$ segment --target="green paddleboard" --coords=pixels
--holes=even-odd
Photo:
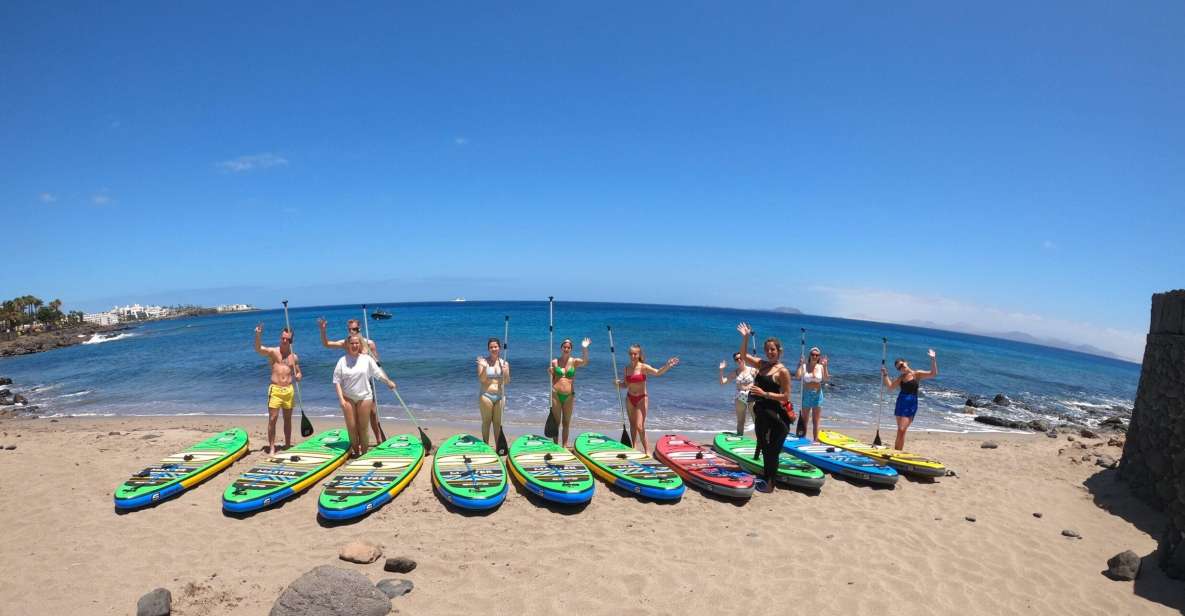
[[[422,466],[424,457],[424,449],[418,436],[410,434],[399,434],[388,439],[362,456],[344,464],[324,486],[319,499],[318,512],[324,517],[332,520],[353,518],[370,512],[390,501],[411,482]]]
[[[573,454],[547,437],[538,435],[522,435],[510,445],[508,457],[510,469],[513,475],[527,490],[545,499],[562,504],[577,504],[587,502],[593,497],[595,483],[587,467]]]
[[[680,498],[685,490],[682,479],[673,471],[647,454],[626,446],[617,441],[599,433],[588,432],[578,436],[574,444],[575,452],[595,474],[607,482],[623,489],[649,498],[661,500],[674,500]]]
[[[712,447],[725,456],[735,461],[748,471],[761,476],[764,472],[762,459],[753,460],[757,444],[755,439],[729,432],[723,432],[716,435]],[[823,486],[826,477],[822,470],[783,451],[779,455],[779,462],[776,480],[787,485],[810,489],[819,489]]]
[[[508,488],[505,468],[502,461],[493,448],[476,437],[468,434],[459,434],[449,438],[435,451],[433,463],[433,483],[439,495],[450,504],[467,509],[490,509],[500,504],[505,498]]]
[[[343,428],[322,432],[285,451],[279,451],[273,455],[267,455],[228,487],[223,496],[223,508],[227,511],[239,513],[260,509],[277,503],[303,491],[329,474],[344,461],[349,450],[349,439],[347,431]]]
[[[134,509],[153,504],[172,497],[202,482],[226,468],[248,452],[248,435],[242,428],[232,428],[200,442],[182,451],[164,458],[157,464],[137,472],[115,490],[114,495],[115,506],[120,509]]]

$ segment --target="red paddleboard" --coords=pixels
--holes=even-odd
[[[669,434],[661,437],[655,445],[654,457],[673,470],[687,482],[711,493],[732,498],[750,498],[754,488],[754,476],[741,468],[738,464],[727,458],[720,455],[710,448],[675,434]]]

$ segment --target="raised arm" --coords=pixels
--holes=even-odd
[[[643,372],[651,376],[660,376],[664,374],[679,363],[679,360],[676,356],[668,359],[661,369],[656,369],[648,364],[643,364],[641,365]]]
[[[320,332],[320,336],[323,347],[328,348],[345,348],[345,340],[338,340],[332,341],[327,338],[327,322],[323,317],[318,319],[318,324]]]
[[[582,356],[574,360],[574,367],[582,367],[588,364],[589,358],[589,352],[588,350],[591,343],[590,339],[586,337],[582,341]]]
[[[483,387],[489,384],[486,372],[487,364],[484,358],[478,356],[476,360],[477,368],[477,375],[480,383]]]
[[[272,349],[268,347],[264,347],[262,343],[263,323],[258,323],[254,331],[255,332],[254,343],[254,349],[256,353],[269,359],[269,361],[273,359]]]
[[[933,349],[928,349],[928,355],[931,362],[930,371],[914,371],[915,378],[922,379],[928,379],[938,376],[938,368],[936,358],[936,353]]]
[[[804,358],[800,356],[798,364],[794,374],[794,378],[801,380],[805,374],[805,362]]]
[[[830,376],[829,369],[829,359],[825,356],[821,358],[820,362],[823,367],[823,381],[825,382],[829,381]]]
[[[729,377],[725,375],[724,370],[726,366],[726,362],[722,361],[719,365],[719,372],[720,384],[723,385],[728,383],[730,379]]]
[[[760,367],[761,358],[748,354],[748,349],[749,339],[752,334],[752,328],[746,323],[742,322],[737,326],[737,330],[742,336],[740,351],[741,358],[743,359],[745,364],[755,367]]]

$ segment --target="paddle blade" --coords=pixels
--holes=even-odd
[[[506,455],[508,451],[507,441],[503,431],[500,426],[496,441],[496,453],[500,456]]]
[[[431,454],[433,449],[433,445],[431,440],[426,434],[422,428],[418,428],[422,445],[425,451],[425,455]]]
[[[878,429],[874,438],[873,443],[874,446],[880,446],[882,445],[882,441],[879,433],[879,429]]]
[[[624,423],[622,433],[620,438],[620,442],[627,447],[632,447],[632,440],[629,435],[628,431]]]
[[[554,439],[558,436],[559,430],[558,423],[555,418],[554,409],[550,409],[545,423],[544,434],[546,437]]]
[[[796,427],[796,435],[800,438],[805,436],[806,432],[805,411],[799,415]]]
[[[312,424],[305,414],[302,409],[301,414],[301,427],[300,431],[302,436],[306,438],[310,436],[314,433],[314,429]]]

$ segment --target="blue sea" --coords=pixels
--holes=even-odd
[[[916,427],[934,430],[966,431],[991,430],[962,412],[966,398],[1001,393],[1031,409],[999,412],[1017,418],[1079,419],[1091,424],[1133,403],[1139,376],[1138,364],[1023,343],[914,327],[804,315],[720,308],[630,304],[556,302],[555,347],[563,337],[592,339],[590,365],[576,374],[577,418],[609,429],[622,423],[614,390],[606,326],[613,325],[619,369],[627,363],[626,348],[633,343],[643,344],[649,363],[658,366],[668,357],[679,356],[680,366],[649,382],[651,430],[714,431],[734,427],[733,384],[719,385],[717,366],[739,348],[738,321],[751,322],[760,338],[779,336],[786,347],[786,363],[793,367],[799,354],[800,328],[807,329],[807,347],[818,346],[830,357],[833,385],[827,391],[824,420],[847,426],[870,426],[878,409],[881,337],[889,339],[889,360],[904,356],[916,369],[927,366],[926,349],[937,350],[941,376],[923,384]],[[274,346],[285,320],[282,309],[145,323],[106,341],[0,360],[0,372],[48,416],[222,414],[264,416],[269,369],[265,359],[253,353],[253,327],[265,323],[264,344]],[[369,321],[369,330],[404,398],[422,421],[472,421],[478,417],[475,358],[485,353],[487,337],[502,337],[505,317],[511,317],[508,355],[513,371],[504,421],[527,429],[541,424],[548,402],[548,306],[545,302],[463,302],[370,304],[394,313],[392,320]],[[304,372],[303,403],[310,416],[339,416],[330,374],[341,352],[321,347],[316,320],[323,315],[330,323],[330,338],[345,337],[345,320],[363,316],[360,306],[295,307],[289,311]],[[389,392],[382,388],[379,399],[382,417],[405,418]],[[891,426],[892,398],[887,396],[883,421]]]

